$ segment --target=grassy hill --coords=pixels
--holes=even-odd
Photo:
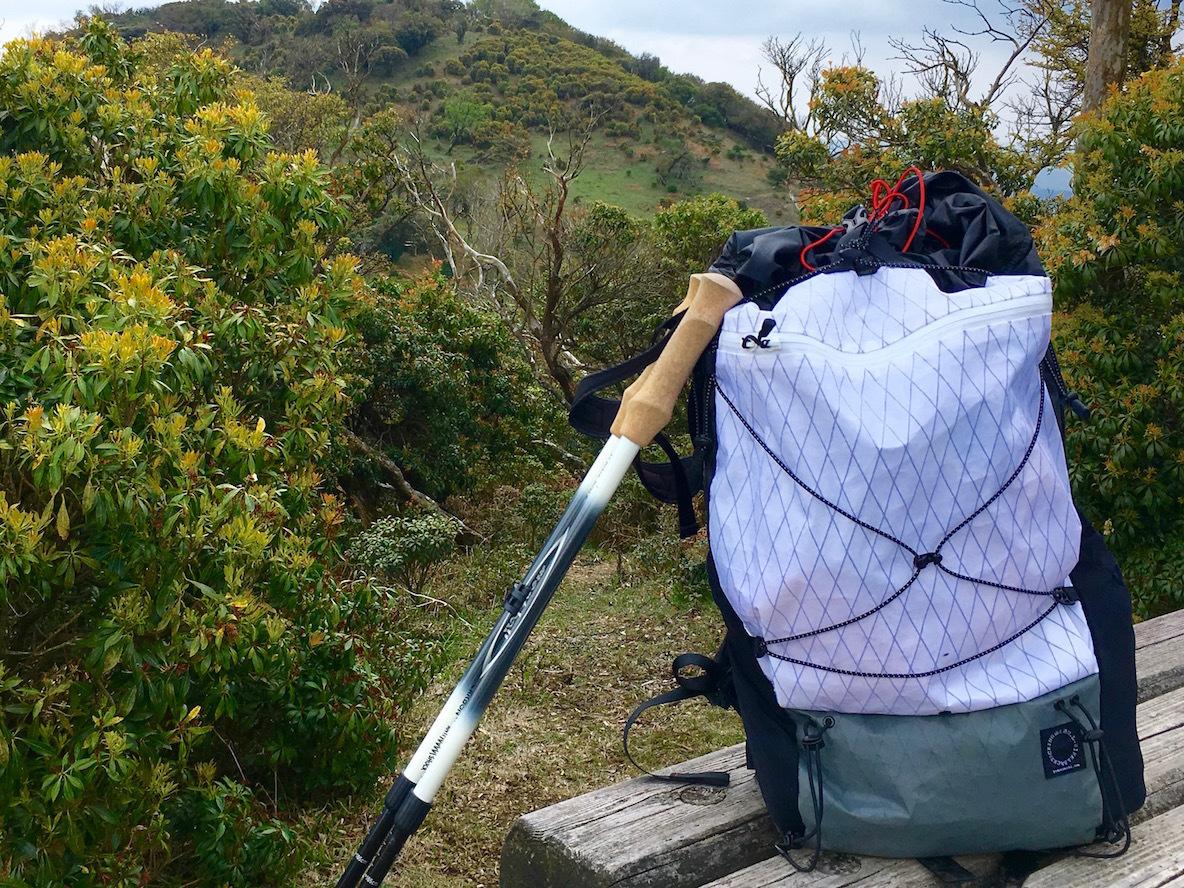
[[[582,32],[527,0],[478,0],[468,5],[452,0],[330,0],[314,10],[301,0],[260,0],[235,4],[226,0],[185,0],[119,14],[114,20],[126,37],[157,31],[174,31],[222,45],[246,71],[284,77],[293,88],[331,90],[364,114],[393,104],[431,136],[429,151],[494,174],[512,160],[531,171],[545,155],[548,132],[560,121],[597,115],[599,121],[586,153],[586,169],[572,189],[577,199],[607,201],[644,216],[666,202],[706,191],[722,191],[766,212],[771,219],[785,214],[788,203],[784,186],[770,179],[777,126],[775,116],[728,86],[669,71],[654,56],[634,56],[611,41]]]

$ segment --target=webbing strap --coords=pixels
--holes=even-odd
[[[720,687],[720,663],[705,655],[694,653],[684,653],[675,658],[672,669],[677,687],[640,703],[629,716],[623,726],[623,750],[627,759],[638,770],[656,779],[669,782],[724,787],[729,785],[731,779],[727,771],[710,771],[690,773],[674,772],[667,775],[656,774],[640,765],[629,750],[629,732],[642,714],[653,707],[675,703],[701,696],[706,697],[714,703],[713,697]],[[697,667],[702,670],[702,675],[689,675],[684,671],[689,667]]]
[[[934,856],[930,857],[917,858],[919,863],[943,884],[958,885],[967,885],[976,881],[977,877],[954,859],[950,856]]]
[[[672,316],[656,329],[649,347],[637,355],[619,364],[585,376],[578,384],[569,412],[569,422],[577,431],[594,438],[608,438],[620,406],[620,400],[601,397],[598,392],[635,376],[658,359],[684,315],[685,311]],[[693,497],[699,488],[697,481],[693,487],[690,478],[701,479],[702,454],[697,451],[686,457],[680,457],[667,435],[660,433],[653,440],[668,458],[666,463],[644,461],[638,455],[633,465],[643,485],[651,495],[663,502],[677,504],[680,536],[684,538],[692,536],[698,531],[698,523],[694,512]]]

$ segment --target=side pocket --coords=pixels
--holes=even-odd
[[[831,721],[820,756],[825,785],[825,805],[822,810],[822,847],[834,851],[890,857],[923,857],[1068,847],[1091,843],[1103,821],[1102,778],[1094,768],[1082,725],[1058,706],[1078,700],[1091,719],[1098,713],[1098,678],[1092,675],[1034,700],[965,713],[920,716],[795,712],[800,723]],[[814,828],[813,817],[803,797],[808,830]]]

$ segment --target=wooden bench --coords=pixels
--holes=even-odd
[[[745,768],[742,744],[678,765],[676,770],[725,770],[731,773],[731,786],[722,789],[668,784],[646,778],[631,779],[519,817],[504,842],[501,861],[501,888],[688,888],[705,885],[711,888],[842,888],[898,888],[941,884],[917,862],[825,853],[815,873],[798,874],[774,852],[775,830],[763,806],[751,772]],[[1113,862],[1061,857],[1029,876],[1023,885],[1042,888],[1097,885],[1184,886],[1184,807],[1184,740],[1184,610],[1137,625],[1136,636],[1139,689],[1138,726],[1145,760],[1148,800],[1136,816],[1131,850]],[[961,864],[986,881],[1000,882],[997,855],[960,859]]]

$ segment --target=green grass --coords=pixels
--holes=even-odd
[[[634,775],[620,751],[620,729],[624,718],[639,700],[668,689],[670,659],[687,649],[714,652],[722,632],[720,619],[711,602],[674,603],[666,584],[627,559],[619,576],[615,556],[604,557],[588,552],[574,566],[443,789],[422,831],[405,849],[399,871],[386,883],[397,888],[472,888],[497,885],[500,845],[513,820],[520,814]],[[638,759],[652,767],[677,762],[743,739],[737,717],[696,702],[647,715],[632,744]],[[361,838],[388,787],[385,782],[351,802],[305,815],[302,832],[317,837],[300,888],[331,884]],[[438,619],[455,620],[458,613],[471,623],[457,647],[457,658],[397,726],[405,758],[442,704],[497,611],[489,600],[480,608],[461,603],[456,611],[440,610]],[[449,594],[433,588],[439,598]]]
[[[647,142],[634,143],[634,157],[630,157],[620,148],[620,141],[596,133],[587,146],[584,168],[571,187],[575,204],[599,201],[624,208],[637,218],[647,218],[664,204],[686,199],[696,194],[718,191],[764,211],[772,224],[789,224],[791,211],[789,198],[783,190],[774,190],[765,177],[772,161],[755,155],[743,162],[715,156],[704,166],[701,180],[690,187],[671,192],[657,183],[655,146]],[[533,183],[543,184],[547,177],[543,169],[547,156],[547,135],[540,133],[531,133],[531,157],[520,165],[520,169]],[[426,139],[425,144],[428,155],[441,162],[457,161],[478,167],[482,165],[471,148],[459,144],[448,156],[445,143],[436,139]],[[562,147],[557,143],[555,153],[562,154]]]
[[[764,211],[771,221],[788,223],[789,200],[784,189],[774,189],[765,177],[773,164],[772,158],[755,152],[727,131],[711,129],[692,119],[688,113],[688,124],[695,135],[696,155],[708,155],[707,139],[721,140],[721,149],[702,169],[701,179],[692,187],[671,192],[656,183],[657,147],[650,142],[652,126],[643,126],[640,140],[609,139],[599,132],[590,142],[584,171],[573,186],[573,194],[584,201],[600,201],[619,206],[640,217],[647,217],[666,202],[681,200],[698,193],[721,192]],[[487,36],[481,33],[468,32],[463,46],[458,45],[454,33],[444,34],[414,57],[405,61],[385,80],[372,82],[370,90],[388,82],[407,96],[417,81],[445,80],[457,91],[465,88],[459,78],[446,75],[443,69],[446,61],[459,57],[466,47]],[[540,176],[542,159],[546,157],[547,133],[536,129],[531,131],[532,156],[522,167],[531,175]],[[451,157],[477,166],[472,149],[457,145]],[[749,154],[743,159],[727,157],[727,151],[739,143]],[[435,68],[435,78],[419,77],[414,71],[429,63]],[[432,155],[443,158],[446,146],[429,139]],[[631,158],[621,149],[622,144],[633,148],[635,157]],[[637,159],[640,154],[648,155],[646,160]]]

